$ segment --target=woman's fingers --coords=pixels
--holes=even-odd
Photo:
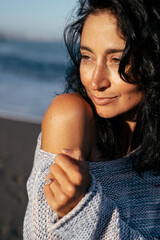
[[[71,197],[70,199],[62,190],[61,192],[61,188],[57,181],[55,180],[53,183],[45,185],[44,190],[45,195],[48,203],[52,210],[56,212],[57,213],[59,217],[63,217],[65,215],[76,205],[75,202],[71,201]],[[79,201],[78,199],[77,204]]]
[[[78,161],[74,159],[63,154],[58,154],[55,159],[55,163],[65,172],[68,177],[68,178],[70,181],[71,182],[78,186],[81,184],[83,172],[88,171],[88,166],[86,162],[82,161]]]
[[[55,163],[56,164],[51,165],[50,169],[51,173],[52,174],[54,179],[56,179],[56,180],[59,185],[59,186],[64,193],[70,197],[74,196],[75,190],[74,186],[69,179],[67,174]],[[53,184],[50,186],[54,186],[54,184]]]
[[[44,187],[44,192],[48,203],[50,207],[54,210],[52,207],[54,207],[52,205],[55,199],[54,194],[50,188],[50,184],[46,184]]]
[[[79,148],[75,148],[73,149],[64,149],[63,148],[62,153],[68,156],[77,160],[82,160],[83,161],[84,160],[80,149]]]
[[[70,204],[69,206],[70,198],[62,191],[61,187],[57,181],[58,180],[53,180],[55,181],[50,184],[45,185],[44,190],[45,195],[48,203],[52,210],[53,210],[61,217],[68,213],[68,211],[72,208]]]
[[[50,184],[47,184],[44,189],[45,193],[48,203],[53,210],[61,217],[65,215],[73,208],[74,208],[85,194],[86,193],[90,183],[90,175],[88,166],[86,162],[82,160],[77,160],[80,156],[80,151],[70,151],[70,156],[63,154],[58,154],[55,158],[55,163],[51,165],[50,169],[50,173],[48,174],[46,179],[50,181]],[[78,158],[76,159],[72,157]]]
[[[66,205],[69,199],[67,195],[63,192],[60,185],[56,179],[54,182],[50,184],[50,188],[52,191],[54,195],[54,202],[52,202],[52,206],[55,211],[60,211],[62,207]]]
[[[49,184],[54,181],[54,177],[52,173],[48,173],[50,174],[47,174],[46,179],[46,183]]]

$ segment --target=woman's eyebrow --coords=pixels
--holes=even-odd
[[[116,49],[114,49],[110,48],[112,49],[108,49],[104,52],[107,54],[118,53],[120,53],[124,51],[124,48],[120,49],[114,48]]]
[[[120,53],[124,51],[124,48],[110,48],[106,50],[105,53],[108,54],[116,53]],[[81,45],[80,48],[80,50],[86,50],[92,53],[93,53],[93,50],[90,48],[86,46]]]
[[[80,50],[86,50],[92,53],[93,53],[92,49],[86,46],[81,45],[80,48]]]

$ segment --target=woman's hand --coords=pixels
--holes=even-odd
[[[63,150],[63,152],[55,157],[55,162],[50,168],[50,172],[45,179],[51,181],[51,183],[45,185],[44,190],[45,195],[48,203],[52,210],[53,210],[57,213],[59,217],[62,217],[72,210],[78,203],[86,193],[89,187],[90,183],[90,175],[88,166],[86,162],[82,158],[80,149],[76,148],[71,150]]]

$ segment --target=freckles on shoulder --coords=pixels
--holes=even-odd
[[[63,94],[58,96],[54,98],[46,112],[43,119],[42,124],[42,149],[49,152],[55,153],[59,153],[65,148],[72,148],[76,147],[83,148],[83,144],[85,143],[85,139],[89,137],[87,131],[91,128],[90,125],[93,125],[94,119],[93,112],[91,108],[87,102],[77,93],[73,93],[71,94]]]

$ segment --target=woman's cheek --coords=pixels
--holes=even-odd
[[[80,75],[81,81],[85,88],[88,89],[89,85],[91,81],[92,75],[92,71],[91,67],[83,66],[84,65],[80,66]]]

